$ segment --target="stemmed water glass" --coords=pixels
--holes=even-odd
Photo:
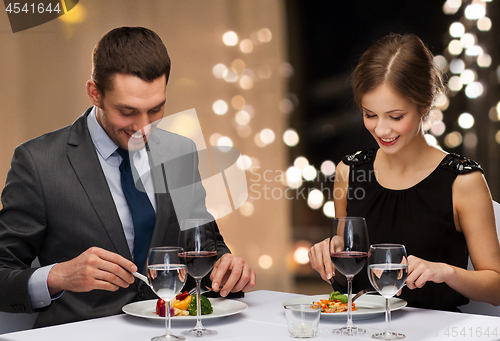
[[[196,281],[197,295],[197,321],[196,325],[193,329],[182,332],[183,335],[196,336],[196,337],[212,335],[217,335],[216,331],[207,329],[202,325],[201,318],[200,295],[200,287],[202,278],[211,271],[217,258],[217,242],[215,228],[215,224],[213,220],[199,219],[184,219],[181,224],[181,228],[179,238],[179,245],[184,248],[184,257],[186,261],[187,271]]]
[[[404,334],[392,332],[390,324],[391,320],[390,309],[390,299],[404,286],[407,276],[407,256],[405,246],[398,244],[376,244],[370,246],[368,266],[368,276],[372,285],[386,300],[386,328],[384,332],[372,334],[372,338],[387,340],[403,339],[406,336]]]
[[[352,322],[352,280],[355,275],[359,273],[366,263],[369,245],[367,228],[365,219],[361,217],[343,217],[339,218],[334,218],[332,226],[330,242],[330,253],[332,261],[337,271],[343,274],[347,278],[348,303],[347,324],[334,332],[341,332],[343,335],[356,335],[364,332],[364,329],[354,326]]]
[[[180,340],[184,340],[184,337],[172,335],[170,326],[170,302],[182,289],[186,281],[187,277],[185,261],[183,255],[183,249],[180,247],[156,247],[149,250],[147,261],[147,272],[150,285],[153,291],[161,298],[165,301],[166,309],[166,334],[152,338],[151,341]]]

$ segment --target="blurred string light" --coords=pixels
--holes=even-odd
[[[238,42],[238,35],[233,31],[229,31],[225,33],[224,34],[222,38],[224,44],[228,46],[235,46]]]
[[[261,268],[266,270],[271,268],[273,264],[273,260],[272,257],[266,254],[264,254],[260,256],[258,260],[258,263]]]
[[[307,166],[309,165],[309,162],[305,157],[299,156],[294,161],[293,165],[301,171]]]
[[[231,83],[240,91],[250,90],[255,87],[257,81],[271,78],[274,72],[268,64],[256,65],[254,69],[247,64],[245,57],[255,51],[258,45],[271,42],[273,36],[271,30],[265,27],[257,30],[248,37],[243,37],[231,29],[221,35],[223,44],[228,47],[235,47],[241,54],[231,61],[218,63],[212,67],[212,72],[215,78]],[[230,99],[218,99],[212,105],[213,112],[220,117],[230,113],[233,118],[233,125],[238,136],[245,139],[253,136],[254,143],[259,147],[265,147],[275,141],[275,132],[269,128],[265,128],[255,133],[251,127],[255,113],[254,107],[248,103],[244,94],[236,94]],[[217,132],[210,136],[209,143],[213,146],[233,146],[234,137],[229,134],[221,134]],[[259,166],[259,160],[243,154],[237,161],[237,166],[243,170],[249,170],[254,166]],[[240,211],[243,216],[251,216],[255,210],[253,204],[247,201],[241,207]],[[298,143],[298,134],[290,131],[287,135],[287,140],[291,146]],[[302,183],[302,175],[299,169],[293,186],[300,187]],[[265,264],[270,262],[263,258]],[[280,64],[279,71],[283,68]],[[294,72],[289,70],[289,74]],[[270,266],[262,266],[265,268]]]
[[[304,246],[298,246],[295,250],[293,256],[294,261],[298,263],[299,264],[305,264],[309,263],[309,259],[308,254],[310,247]]]
[[[319,190],[318,189],[314,189],[309,192],[307,199],[307,202],[310,208],[314,209],[318,209],[323,206],[324,197],[323,193]]]
[[[333,201],[328,201],[324,204],[323,209],[323,211],[324,215],[330,218],[336,217],[335,216],[335,209]]]
[[[329,160],[327,160],[322,163],[320,168],[322,173],[326,176],[332,176],[334,173],[336,168],[335,164],[331,161]]]
[[[458,123],[461,128],[465,129],[469,129],[473,127],[475,121],[473,116],[469,113],[463,113],[459,116],[458,121]]]
[[[302,170],[302,177],[307,181],[311,181],[315,180],[317,176],[317,172],[314,166],[310,165],[306,165]]]
[[[487,15],[487,4],[492,1],[484,0],[445,0],[443,7],[444,14],[453,15],[462,10],[463,16],[451,24],[449,28],[449,41],[444,55],[449,65],[448,69],[450,76],[447,83],[450,93],[447,97],[448,101],[462,90],[466,97],[472,100],[483,97],[487,90],[490,80],[479,79],[478,68],[486,69],[492,67],[492,58],[488,53],[488,47],[480,42],[481,32],[491,31],[492,21]],[[475,123],[474,115],[484,114],[472,112],[460,114],[457,119],[458,126],[464,131],[463,135],[458,131],[446,132],[446,125],[440,120],[434,121],[427,127],[433,136],[443,136],[443,142],[449,148],[455,148],[462,144],[467,148],[475,148],[477,144],[477,135],[472,129]],[[491,108],[488,113],[489,119],[495,122],[500,120],[499,109]],[[500,84],[500,66],[497,70],[498,80]],[[439,66],[435,59],[436,66],[442,70],[446,70]],[[442,65],[447,63],[442,61],[438,61]],[[435,104],[439,109],[446,110],[446,108],[439,107]]]
[[[283,135],[283,140],[287,146],[292,147],[296,146],[298,144],[299,140],[299,136],[295,130],[290,128],[285,131]]]

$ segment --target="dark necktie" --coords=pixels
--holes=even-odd
[[[156,219],[156,215],[153,207],[146,192],[138,189],[135,185],[128,151],[118,148],[117,151],[123,159],[119,167],[123,192],[130,210],[133,222],[135,234],[134,243],[134,262],[137,266],[139,272],[141,272],[146,260]],[[139,178],[138,183],[139,188],[144,189],[142,183]],[[136,170],[133,171],[137,174]]]

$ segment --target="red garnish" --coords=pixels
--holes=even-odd
[[[162,298],[158,299],[156,306],[156,314],[159,316],[165,317],[165,302]]]
[[[187,290],[185,291],[184,292],[177,295],[176,298],[176,299],[180,301],[184,300],[188,295],[189,297],[189,294]]]

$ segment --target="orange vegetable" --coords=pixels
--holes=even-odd
[[[191,295],[188,295],[185,299],[181,301],[174,304],[173,305],[174,308],[177,308],[183,310],[187,310],[188,307],[191,301]]]

